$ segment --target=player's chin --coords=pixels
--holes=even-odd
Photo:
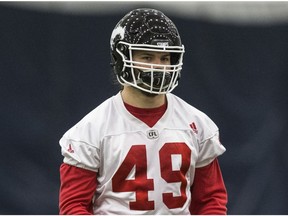
[[[147,86],[145,87],[144,85],[140,87],[147,89],[148,91],[140,90],[139,88],[139,91],[143,94],[148,97],[152,97],[150,98],[155,97],[161,95],[157,93],[154,93],[159,91],[159,88],[156,87],[152,89],[154,92],[150,92],[149,91],[148,87]]]
[[[142,94],[144,94],[146,96],[151,98],[154,97],[158,96],[160,94],[152,93],[141,90]]]

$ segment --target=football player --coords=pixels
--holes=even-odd
[[[205,114],[171,93],[178,84],[183,63],[184,48],[177,28],[169,18],[158,10],[142,8],[133,10],[123,17],[113,30],[110,43],[112,64],[116,76],[122,88],[118,93],[105,101],[93,110],[64,134],[60,141],[64,161],[60,168],[61,183],[59,200],[60,214],[123,214],[128,215],[135,214],[176,214],[180,215],[191,214],[226,214],[227,194],[217,157],[226,151],[219,139],[219,130],[213,121]]]

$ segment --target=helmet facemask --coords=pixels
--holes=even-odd
[[[167,44],[156,45],[138,44],[131,44],[124,42],[120,41],[116,49],[117,53],[121,56],[123,64],[122,69],[122,73],[118,74],[117,78],[119,82],[123,85],[129,85],[146,92],[154,94],[165,94],[172,91],[178,84],[183,63],[182,62],[184,50],[184,46],[167,46]],[[170,53],[171,59],[171,64],[167,65],[146,63],[133,60],[133,51],[137,50],[153,52]]]

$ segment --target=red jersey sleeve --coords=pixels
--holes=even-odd
[[[92,200],[96,189],[97,183],[97,173],[92,171],[83,169],[63,163],[60,167],[60,181],[61,181],[59,197],[59,204],[60,214],[62,215],[66,214],[71,215],[82,215],[93,214],[93,209]]]
[[[223,215],[227,214],[227,207],[226,209],[227,201],[227,193],[222,176],[219,164],[217,158],[208,165],[200,168],[196,168],[194,182],[191,188],[191,193],[192,199],[189,210],[192,215],[212,215],[210,214],[219,215]]]

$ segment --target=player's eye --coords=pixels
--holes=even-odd
[[[162,61],[170,61],[170,58],[169,57],[166,57],[162,58]]]
[[[170,56],[165,56],[161,58],[161,61],[165,63],[170,63]]]
[[[152,61],[152,57],[150,56],[142,56],[141,59],[146,62],[151,62]]]

